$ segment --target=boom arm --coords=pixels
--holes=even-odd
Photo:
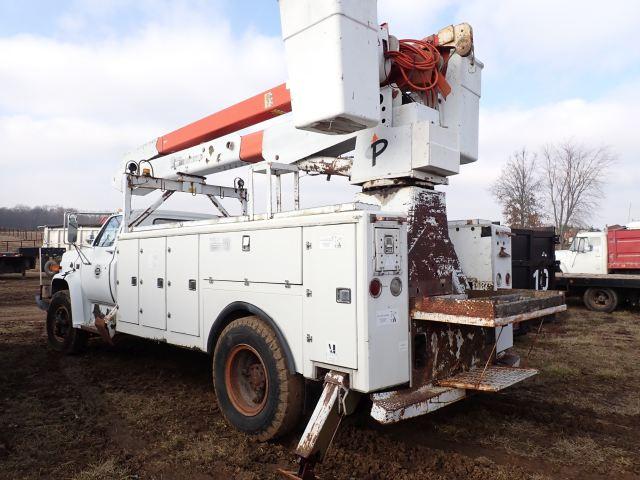
[[[337,12],[325,6],[336,2],[323,2],[312,9],[302,8],[297,0],[280,0],[281,16],[291,82],[280,85],[153,140],[127,155],[113,182],[120,188],[122,172],[141,172],[146,168],[157,178],[175,179],[181,173],[203,176],[265,160],[281,163],[296,163],[304,160],[303,167],[318,171],[319,166],[309,160],[316,156],[335,157],[355,150],[356,184],[381,178],[415,178],[433,183],[446,183],[446,176],[458,173],[459,164],[474,161],[477,156],[477,111],[481,63],[466,57],[473,51],[472,30],[468,24],[447,27],[421,41],[399,40],[389,34],[386,23],[376,29],[375,1],[359,2],[362,10]],[[374,138],[392,143],[385,153],[387,167],[384,172],[377,172],[373,150]],[[365,128],[356,120],[371,111],[372,100],[378,117],[373,127]],[[422,146],[422,156],[433,154],[433,161],[412,162],[413,148]],[[361,90],[373,82],[378,86],[373,101],[370,95],[363,97]],[[409,156],[409,166],[390,157]],[[265,126],[260,123],[280,116],[283,120]],[[446,152],[446,165],[434,158]],[[365,33],[359,33],[363,22],[369,25]],[[357,59],[364,56],[375,61],[364,63]],[[327,23],[338,17],[339,27]],[[307,124],[301,124],[300,119],[314,119]],[[333,109],[328,113],[325,104],[331,104]],[[310,61],[307,51],[315,51]],[[345,110],[336,112],[335,104]],[[427,122],[417,129],[412,126]],[[404,131],[394,130],[404,126]]]

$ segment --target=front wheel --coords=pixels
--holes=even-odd
[[[46,324],[48,342],[51,348],[57,351],[67,354],[74,354],[79,353],[85,348],[88,338],[87,332],[73,328],[70,297],[68,290],[63,290],[53,294],[48,310]]]
[[[584,302],[588,309],[601,312],[610,313],[614,311],[618,304],[618,295],[615,290],[607,288],[600,288],[596,287],[594,288],[588,288],[583,295]]]
[[[234,427],[263,441],[282,436],[294,427],[302,414],[304,386],[304,380],[299,374],[291,374],[287,367],[285,353],[273,330],[256,316],[249,316],[232,321],[222,332],[216,346],[213,358],[213,381],[219,407],[226,420]]]

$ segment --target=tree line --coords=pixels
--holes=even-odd
[[[610,146],[590,146],[571,141],[555,144],[548,144],[538,152],[533,152],[524,147],[513,153],[502,169],[501,174],[491,186],[490,190],[497,202],[502,206],[504,219],[509,226],[519,228],[533,228],[548,224],[553,225],[562,243],[566,242],[568,233],[573,230],[586,227],[596,211],[600,201],[604,199],[604,189],[608,172],[617,159]]]
[[[47,225],[61,225],[63,222],[63,216],[66,211],[71,211],[71,209],[67,209],[61,206],[39,206],[31,207],[23,205],[17,205],[13,207],[0,207],[0,228],[13,228],[29,230],[35,230],[38,226]]]

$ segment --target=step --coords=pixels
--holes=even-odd
[[[499,366],[492,365],[486,368],[474,368],[469,371],[460,373],[451,377],[441,380],[437,382],[439,386],[472,390],[495,392],[501,390],[533,376],[537,374],[538,370],[530,368],[526,368]]]
[[[410,388],[389,392],[374,393],[370,395],[373,405],[371,411],[371,416],[380,423],[385,424],[395,423],[400,421],[429,413],[464,398],[465,394],[465,389],[443,387],[431,385],[426,385],[419,388]]]

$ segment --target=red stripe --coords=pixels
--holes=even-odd
[[[190,124],[158,138],[156,144],[159,156],[179,151],[242,129],[291,111],[291,96],[284,83],[278,86]]]
[[[239,156],[242,161],[254,163],[264,160],[262,155],[263,139],[263,130],[261,130],[256,132],[242,136],[241,139],[240,152]]]

